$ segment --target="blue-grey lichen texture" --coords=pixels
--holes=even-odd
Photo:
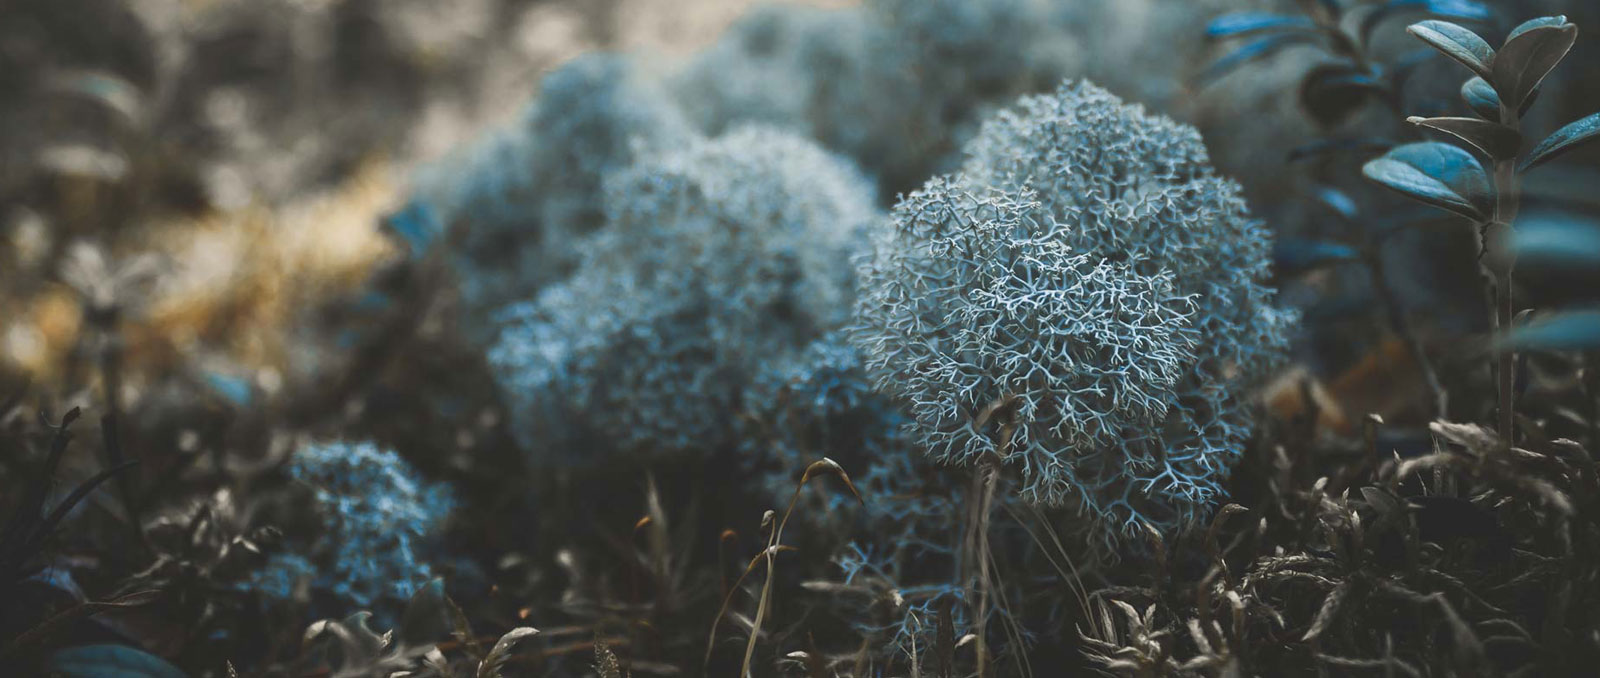
[[[538,462],[608,460],[615,454],[666,454],[724,449],[730,444],[742,392],[764,366],[800,352],[815,338],[847,321],[854,277],[849,258],[876,217],[872,184],[849,164],[801,137],[772,129],[744,126],[712,139],[698,139],[681,149],[645,157],[605,182],[605,227],[579,246],[579,267],[573,277],[545,288],[533,301],[511,307],[503,316],[505,327],[489,356],[512,407],[514,432]]]
[[[311,541],[274,556],[257,576],[252,588],[269,596],[288,599],[301,584],[309,583],[310,590],[339,601],[339,605],[378,610],[394,609],[434,575],[426,555],[456,504],[446,485],[427,483],[396,454],[369,443],[334,442],[307,446],[294,454],[287,468],[293,481],[311,491],[310,513],[318,528]]]
[[[691,121],[710,132],[752,122],[780,125],[801,131],[826,147],[854,160],[889,193],[914,186],[958,158],[959,143],[974,132],[984,107],[1026,92],[1045,90],[1070,72],[1078,57],[1072,42],[1055,23],[1053,3],[1038,0],[871,0],[858,7],[826,9],[781,5],[759,7],[731,27],[724,37],[688,64],[669,86]]]
[[[853,337],[878,385],[909,408],[914,436],[936,460],[970,465],[991,454],[1020,473],[1020,494],[1032,503],[1075,507],[1084,526],[1109,546],[1143,534],[1146,524],[1168,534],[1213,509],[1252,429],[1250,387],[1283,359],[1293,313],[1272,307],[1268,276],[1269,232],[1249,214],[1235,183],[1214,173],[1197,131],[1127,104],[1090,83],[1067,82],[1052,94],[1029,96],[987,121],[968,149],[962,172],[934,179],[898,203],[891,228],[880,230],[862,263]]]
[[[600,53],[580,56],[547,75],[519,124],[493,133],[476,145],[419,173],[412,208],[423,211],[436,231],[461,228],[451,259],[468,313],[468,336],[482,340],[493,335],[492,324],[484,321],[493,309],[520,300],[543,285],[569,276],[578,260],[578,243],[603,224],[602,185],[605,174],[631,166],[637,155],[687,144],[692,129],[655,80],[641,72],[634,59],[619,54]]]

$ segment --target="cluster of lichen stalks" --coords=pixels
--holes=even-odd
[[[987,458],[1021,469],[1021,493],[1034,503],[1073,506],[1109,540],[1143,534],[1147,524],[1167,533],[1207,515],[1251,431],[1251,406],[1244,387],[1263,377],[1284,354],[1290,314],[1272,307],[1266,286],[1268,233],[1248,215],[1235,184],[1214,174],[1195,130],[1146,113],[1089,84],[1068,84],[1049,96],[1031,96],[988,122],[968,149],[969,160],[958,175],[936,179],[898,203],[891,228],[876,231],[871,255],[863,262],[853,335],[880,387],[908,405],[921,446],[937,460],[973,464]]]
[[[1090,84],[1066,84],[1051,95],[1032,96],[988,121],[970,145],[961,173],[930,180],[886,217],[873,212],[871,185],[847,163],[791,133],[751,127],[645,154],[606,179],[603,226],[578,247],[577,272],[512,310],[491,355],[514,410],[514,423],[535,464],[612,463],[645,455],[706,454],[738,443],[757,457],[781,446],[751,445],[750,439],[804,439],[780,428],[797,417],[762,417],[785,384],[768,376],[804,361],[808,348],[827,333],[844,329],[878,390],[906,414],[908,440],[886,454],[925,454],[936,461],[971,465],[988,455],[1020,473],[1020,496],[1035,504],[1075,507],[1085,528],[1112,546],[1151,527],[1167,533],[1203,517],[1215,503],[1252,427],[1247,389],[1283,355],[1290,314],[1273,308],[1265,279],[1269,236],[1248,214],[1235,184],[1214,174],[1195,130],[1143,112]],[[793,454],[786,468],[792,474],[805,455],[838,454],[825,446]],[[740,427],[748,412],[765,426]]]
[[[596,224],[587,232],[540,233],[568,253],[542,262],[572,268],[502,312],[489,355],[510,410],[510,422],[533,467],[592,467],[735,452],[778,498],[787,495],[797,472],[824,455],[841,458],[872,496],[836,558],[847,573],[894,573],[911,559],[973,560],[962,534],[961,486],[929,473],[930,464],[985,467],[982,512],[990,510],[996,477],[1012,477],[1017,491],[997,499],[1072,509],[1076,527],[1110,558],[1152,530],[1168,535],[1207,516],[1253,428],[1248,390],[1283,356],[1291,314],[1272,307],[1265,279],[1269,236],[1249,215],[1234,183],[1215,175],[1194,129],[1148,114],[1087,83],[1067,83],[1049,95],[1028,96],[986,122],[968,145],[960,172],[931,179],[886,214],[875,205],[876,186],[849,161],[784,128],[742,126],[710,138],[678,126],[674,115],[639,113],[619,73],[585,66],[584,77],[556,82],[600,91],[599,110],[654,132],[586,140],[584,155],[614,158],[594,165]],[[369,506],[405,511],[405,540],[419,540],[438,523],[439,501],[425,501],[399,477],[342,492],[330,531],[346,531]],[[395,584],[365,568],[327,586],[336,594],[370,603]],[[947,579],[895,586],[928,594],[915,603],[925,613],[942,597],[972,595],[968,586]],[[328,503],[331,480],[305,477]],[[539,152],[559,154],[560,139],[541,139]]]

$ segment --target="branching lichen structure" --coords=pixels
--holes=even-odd
[[[921,455],[904,426],[908,419],[891,399],[874,389],[858,352],[841,332],[822,336],[796,358],[771,366],[747,393],[741,437],[742,457],[752,465],[770,494],[772,505],[781,509],[791,500],[808,465],[826,456],[849,472],[864,501],[858,503],[835,479],[815,480],[800,491],[793,518],[808,529],[793,532],[800,548],[832,553],[839,584],[852,594],[829,596],[826,604],[865,637],[873,638],[879,650],[892,653],[932,645],[940,606],[952,604],[957,628],[966,629],[965,587],[960,572],[960,541],[968,514],[961,503],[966,488],[962,478]]]
[[[677,76],[672,87],[691,122],[710,132],[752,122],[783,126],[814,138],[829,149],[852,158],[889,193],[920,184],[927,177],[959,161],[959,145],[975,131],[984,108],[1025,93],[1045,89],[1065,76],[1078,59],[1071,39],[1056,25],[1048,3],[1037,0],[878,0],[861,6],[834,10],[778,5],[754,10]]]
[[[256,577],[255,588],[270,596],[288,598],[301,579],[308,579],[312,589],[350,606],[383,609],[404,601],[434,575],[425,555],[430,542],[442,529],[456,503],[447,486],[425,482],[402,458],[373,444],[337,442],[307,446],[294,455],[287,469],[292,480],[308,488],[313,500],[310,510],[318,529],[311,542],[274,556]]]
[[[1253,428],[1249,387],[1282,360],[1293,313],[1273,308],[1266,280],[1270,235],[1248,212],[1235,183],[1214,174],[1197,131],[1127,104],[1091,84],[1068,82],[1050,95],[1029,96],[991,119],[967,148],[968,160],[959,174],[934,179],[898,203],[892,227],[880,230],[861,266],[854,338],[878,387],[902,401],[913,419],[910,430],[934,459],[971,466],[988,457],[1019,471],[1021,497],[1037,504],[1074,507],[1107,545],[1143,533],[1145,524],[1167,533],[1209,513]]]
[[[655,80],[626,56],[599,53],[576,58],[546,76],[536,97],[519,124],[491,134],[476,146],[420,172],[410,214],[424,214],[434,231],[458,230],[451,257],[472,330],[490,327],[489,316],[503,305],[527,298],[544,285],[570,275],[577,260],[577,244],[605,221],[602,185],[606,174],[628,167],[640,154],[684,145],[691,137],[691,128]]]
[[[726,449],[743,392],[764,366],[798,353],[815,337],[848,321],[854,272],[849,255],[863,240],[866,226],[881,218],[873,204],[873,187],[851,164],[790,133],[761,128],[739,128],[715,139],[701,139],[678,151],[647,157],[606,182],[606,226],[581,247],[581,264],[573,277],[549,287],[533,301],[510,308],[503,317],[506,326],[490,356],[512,405],[514,428],[522,444],[540,460],[598,458],[607,453],[650,454]]]

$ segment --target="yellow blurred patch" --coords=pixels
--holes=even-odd
[[[383,159],[365,162],[351,177],[333,189],[275,209],[258,205],[192,219],[179,219],[143,226],[113,246],[113,258],[155,253],[166,263],[152,295],[122,321],[121,334],[125,341],[124,366],[129,386],[160,377],[197,355],[220,360],[248,372],[291,372],[300,345],[307,339],[304,318],[326,302],[359,291],[376,265],[399,252],[378,228],[379,218],[398,201],[397,169]],[[13,326],[4,339],[11,365],[44,380],[57,376],[84,329],[78,299],[69,289],[56,286],[25,303],[24,321]]]

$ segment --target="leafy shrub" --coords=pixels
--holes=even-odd
[[[630,60],[614,53],[580,56],[545,77],[538,95],[519,126],[499,131],[457,160],[424,171],[411,210],[429,223],[421,228],[434,231],[460,227],[463,231],[454,262],[471,318],[481,319],[491,310],[526,297],[545,284],[569,275],[577,259],[576,242],[603,223],[602,182],[606,173],[629,166],[639,151],[675,147],[689,140],[689,128],[676,108]]]
[[[426,483],[400,457],[373,444],[337,442],[306,447],[294,455],[287,469],[291,479],[309,488],[318,531],[274,556],[255,577],[254,588],[270,596],[289,597],[303,580],[309,579],[312,590],[361,609],[403,601],[434,575],[423,554],[429,540],[443,525],[456,504],[447,487]]]
[[[700,140],[679,151],[648,157],[606,183],[607,227],[581,248],[582,266],[574,276],[506,312],[507,327],[490,354],[516,414],[512,421],[521,443],[538,453],[674,452],[720,449],[727,444],[741,391],[763,364],[797,352],[816,336],[847,321],[852,273],[847,256],[862,227],[875,218],[869,183],[847,163],[795,136],[769,129],[743,128],[714,139]]]
[[[1066,83],[1050,96],[1030,96],[989,121],[969,147],[964,173],[935,179],[897,205],[893,228],[880,231],[862,267],[854,338],[879,386],[907,403],[917,439],[940,461],[971,464],[990,454],[1022,469],[1022,495],[1032,503],[1075,506],[1108,542],[1141,533],[1145,522],[1168,532],[1208,512],[1252,428],[1247,387],[1281,359],[1292,314],[1272,308],[1265,279],[1270,236],[1248,213],[1235,184],[1214,174],[1195,130],[1149,114],[1088,83]]]

